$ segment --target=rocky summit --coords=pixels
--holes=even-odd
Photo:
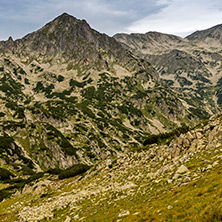
[[[204,31],[199,31],[185,38],[154,32],[143,34],[120,34],[110,37],[93,30],[85,20],[80,20],[66,13],[64,13],[40,29],[14,41],[11,37],[6,41],[0,41],[0,202],[0,221],[111,221],[218,221],[222,218],[220,200],[222,188],[220,180],[222,147],[221,90],[222,77],[220,25]]]

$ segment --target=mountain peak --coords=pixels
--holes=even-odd
[[[65,12],[63,13],[59,16],[57,17],[68,17],[66,16],[70,17],[74,17],[69,14]]]
[[[86,21],[78,19],[73,16],[66,13],[63,13],[48,23],[40,29],[34,32],[27,35],[23,38],[17,42],[17,46],[22,45],[22,51],[31,52],[38,52],[43,55],[54,56],[58,56],[66,57],[74,54],[83,49],[81,48],[86,48],[87,42],[94,42],[94,36],[98,33],[92,29]]]
[[[79,19],[69,14],[64,12],[64,13],[60,15],[50,22],[43,27],[43,29],[49,27],[53,26],[59,28],[57,27],[61,28],[58,30],[62,31],[62,29],[66,28],[66,31],[68,31],[66,27],[69,27],[67,28],[71,29],[75,28],[77,31],[79,26],[81,28],[83,26],[88,27],[88,29],[92,29],[91,28],[88,23],[84,20]]]
[[[208,29],[203,30],[199,31],[197,31],[191,34],[186,37],[189,40],[205,40],[207,38],[216,39],[221,40],[222,38],[222,24],[220,24],[215,26],[214,26]]]
[[[13,40],[12,36],[10,36],[7,41],[9,42],[13,42]]]
[[[66,22],[75,21],[73,22],[78,21],[82,21],[73,16],[65,12],[63,13],[54,19],[52,22],[55,21],[59,20],[60,21]]]
[[[14,41],[9,40],[0,44],[0,51],[5,52],[12,52],[17,55],[26,57],[31,55],[36,59],[40,59],[45,62],[51,61],[51,63],[56,62],[70,63],[74,67],[77,65],[81,67],[89,68],[93,67],[99,69],[108,69],[109,65],[113,64],[113,60],[120,64],[128,64],[127,67],[132,70],[141,68],[136,58],[132,60],[132,55],[126,50],[113,38],[99,32],[91,28],[89,24],[84,20],[78,19],[66,13],[63,13],[48,23],[40,29],[27,35],[21,39]],[[150,67],[150,65],[146,63],[142,64]],[[129,61],[131,62],[129,66]]]

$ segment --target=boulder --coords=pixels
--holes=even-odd
[[[65,222],[71,222],[71,219],[68,215],[65,220]]]
[[[186,166],[182,165],[181,165],[176,172],[178,174],[184,174],[188,172],[189,172],[189,171]]]
[[[191,142],[194,138],[194,137],[191,132],[188,132],[186,135],[188,140]]]
[[[183,141],[183,147],[185,148],[189,148],[190,144],[190,142],[186,137]]]
[[[190,146],[189,151],[190,152],[194,153],[196,151],[198,140],[196,139],[194,140],[193,140]]]
[[[121,218],[119,217],[124,217],[130,215],[130,212],[127,210],[122,210],[121,213],[119,213],[118,217]]]

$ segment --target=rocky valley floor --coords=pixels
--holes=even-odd
[[[171,141],[159,141],[159,144],[153,144],[138,148],[129,148],[125,153],[121,154],[116,158],[100,162],[90,168],[86,173],[66,179],[58,179],[58,176],[46,173],[39,178],[19,189],[14,189],[14,193],[9,197],[4,199],[0,204],[0,221],[5,222],[20,221],[18,222],[28,221],[32,222],[37,221],[63,221],[67,222],[74,221],[168,221],[222,221],[222,115],[217,115],[206,121],[201,123],[194,128]],[[11,185],[6,182],[0,184],[0,188],[1,196]]]

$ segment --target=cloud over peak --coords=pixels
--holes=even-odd
[[[51,20],[64,12],[66,12],[80,19],[86,19],[93,28],[106,33],[112,35],[118,32],[140,32],[144,33],[150,31],[156,31],[170,33],[184,36],[198,29],[208,28],[209,27],[217,24],[222,23],[222,15],[221,11],[222,7],[222,2],[219,0],[160,0],[130,0],[126,1],[122,0],[62,0],[14,0],[2,1],[1,0],[0,8],[1,12],[0,17],[1,21],[0,26],[0,39],[6,39],[11,35],[15,38],[19,38],[39,28]]]

